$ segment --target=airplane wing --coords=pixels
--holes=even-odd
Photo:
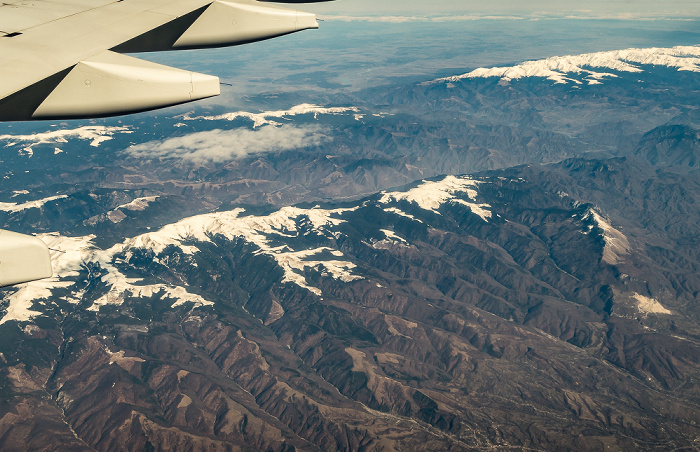
[[[51,260],[48,247],[43,241],[35,237],[4,230],[0,230],[0,287],[22,283],[52,276]]]
[[[317,27],[316,15],[253,0],[6,0],[0,7],[0,121],[98,117],[131,113],[169,106],[219,95],[219,81],[216,77],[147,62],[124,53],[217,47],[243,44]],[[278,3],[300,3],[294,0],[279,0]]]
[[[318,27],[315,15],[252,0],[5,0],[0,5],[0,121],[85,118],[125,114],[165,107],[218,95],[220,84],[217,77],[165,66],[141,60],[125,53],[216,47],[243,44]],[[50,277],[52,273],[49,251],[45,244],[36,237],[0,230],[0,287]],[[277,0],[277,3],[304,3],[299,0]]]

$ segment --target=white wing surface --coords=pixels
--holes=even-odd
[[[23,0],[19,1],[7,0],[0,8],[0,120],[63,119],[117,115],[159,108],[219,95],[219,81],[217,77],[178,69],[143,61],[123,53],[216,47],[243,44],[318,27],[315,15],[254,0]],[[299,3],[289,0],[280,3]]]

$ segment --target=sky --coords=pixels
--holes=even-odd
[[[321,15],[407,15],[474,14],[525,15],[586,16],[618,18],[657,17],[700,17],[700,0],[617,0],[595,1],[557,0],[393,0],[337,0],[326,3],[300,5],[302,9],[309,10]]]

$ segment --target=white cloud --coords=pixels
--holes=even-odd
[[[651,14],[647,12],[605,12],[583,11],[565,12],[540,11],[524,14],[485,14],[473,13],[442,15],[324,15],[322,20],[348,22],[389,23],[396,24],[422,22],[430,23],[453,22],[463,22],[487,20],[503,21],[524,20],[560,20],[565,19],[572,20],[614,20],[637,21],[690,21],[697,20],[697,15],[689,15],[685,12],[676,11],[657,14]]]
[[[678,11],[654,14],[635,12],[604,12],[581,11],[568,14],[536,13],[529,16],[530,20],[559,20],[563,19],[576,20],[610,20],[633,21],[693,21],[698,19],[690,15],[686,16],[684,12]]]
[[[350,22],[375,22],[398,23],[414,22],[419,21],[424,22],[430,20],[426,17],[414,16],[344,16],[338,15],[336,16],[323,16],[323,20]]]
[[[388,16],[365,16],[343,15],[330,15],[328,16],[323,16],[323,20],[350,22],[369,22],[392,23],[427,22],[450,22],[465,21],[488,20],[520,20],[525,17],[505,15],[503,16],[493,15],[462,15],[440,16],[400,16],[396,15]]]
[[[317,145],[329,139],[318,126],[298,126],[286,125],[278,126],[267,125],[254,130],[243,128],[228,130],[214,130],[194,133],[161,141],[153,141],[128,147],[125,152],[133,157],[155,159],[180,159],[199,163],[216,162],[222,162],[255,154],[273,152],[277,152]]]

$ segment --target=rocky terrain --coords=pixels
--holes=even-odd
[[[6,366],[2,439],[7,448],[19,448],[29,438],[95,449],[126,450],[149,448],[269,449],[374,450],[415,448],[449,450],[500,446],[621,449],[691,447],[697,437],[699,337],[697,299],[697,225],[686,225],[662,235],[653,224],[635,228],[649,207],[616,209],[626,199],[583,202],[581,191],[600,196],[611,191],[673,185],[655,175],[640,179],[640,166],[653,174],[650,164],[616,159],[607,161],[573,160],[550,166],[523,167],[472,177],[443,177],[340,205],[309,205],[258,212],[241,208],[194,216],[108,246],[98,246],[94,237],[43,236],[55,253],[56,278],[6,290],[3,357]],[[676,208],[692,213],[698,195],[696,178],[678,176],[690,196]],[[595,171],[597,190],[585,189],[578,177],[582,171]],[[163,201],[141,199],[145,209],[129,211],[142,216]],[[686,240],[682,249],[669,244]],[[65,198],[48,203],[71,203]]]
[[[565,71],[567,84],[548,80],[561,61],[547,62],[547,77],[502,78],[523,69],[516,65],[485,78],[464,76],[369,90],[326,107],[276,99],[297,106],[274,111],[263,97],[260,112],[214,112],[82,125],[48,125],[45,134],[29,133],[22,123],[5,129],[0,214],[3,228],[35,232],[51,247],[55,277],[0,291],[0,447],[4,450],[361,450],[365,451],[514,449],[581,450],[671,450],[700,448],[700,307],[700,173],[698,169],[698,73],[667,65],[602,77]]]

